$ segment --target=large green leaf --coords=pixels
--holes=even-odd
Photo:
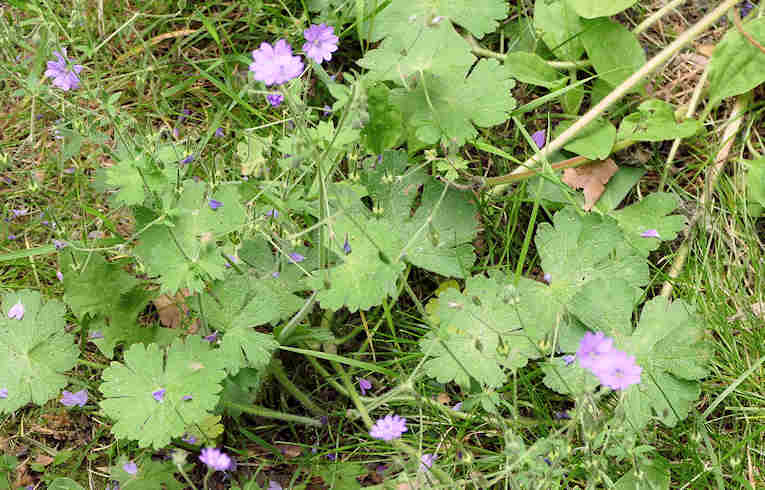
[[[8,390],[4,397],[0,397],[0,414],[10,413],[30,402],[41,405],[57,395],[68,383],[68,378],[64,373],[75,366],[79,351],[75,344],[73,335],[66,333],[65,306],[54,299],[45,303],[37,291],[22,290],[3,295],[0,316],[0,390]],[[11,309],[16,306],[15,312],[19,311],[18,303],[23,307],[23,315],[20,320],[15,316],[10,318]]]
[[[747,92],[765,81],[765,54],[747,40],[735,29],[729,29],[727,33],[715,48],[710,63],[709,86],[710,105],[715,105],[724,99]],[[758,18],[745,23],[745,29],[755,40],[765,45],[765,18]]]
[[[504,61],[504,65],[510,76],[521,82],[544,87],[552,90],[556,90],[563,87],[566,83],[566,78],[557,70],[549,65],[546,61],[536,54],[527,52],[511,52],[506,57]]]
[[[223,368],[223,360],[218,352],[211,350],[210,345],[199,337],[191,336],[184,340],[178,339],[164,352],[154,343],[147,347],[139,343],[133,345],[125,353],[123,363],[114,362],[103,371],[100,389],[105,398],[100,403],[103,413],[115,421],[111,431],[117,438],[137,440],[139,447],[152,447],[159,449],[169,444],[172,437],[182,436],[187,426],[202,422],[217,404],[222,381],[226,374]],[[165,390],[161,400],[156,399],[154,393],[160,390]]]
[[[602,160],[609,156],[615,142],[617,130],[609,121],[601,119],[596,119],[579,132],[576,137],[565,145],[564,149],[593,160]],[[564,121],[555,128],[554,137],[556,137],[562,133],[572,125],[574,121]]]
[[[563,0],[536,0],[534,8],[534,26],[541,34],[542,39],[552,52],[560,59],[573,61],[579,59],[585,51],[580,38],[583,28],[580,16]]]
[[[624,26],[607,18],[596,19],[584,21],[581,39],[589,58],[600,77],[611,85],[616,86],[620,84],[646,63],[645,53],[635,35]]]
[[[600,17],[608,17],[625,10],[635,4],[638,0],[609,0],[605,1],[601,0],[564,0],[582,17],[589,19]]]

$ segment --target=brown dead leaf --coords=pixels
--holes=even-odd
[[[451,400],[449,395],[447,393],[443,392],[437,395],[437,402],[443,405],[445,405],[449,404]]]
[[[585,211],[590,211],[605,190],[605,185],[619,168],[611,158],[572,168],[568,168],[564,170],[562,181],[574,189],[584,189],[585,202],[583,207]]]
[[[54,461],[54,458],[46,454],[39,454],[35,459],[35,463],[38,464],[42,466],[46,466],[50,464]]]
[[[190,291],[185,287],[173,297],[166,294],[156,298],[153,302],[158,312],[159,318],[162,325],[171,328],[178,328],[182,324],[184,316],[189,312],[189,308],[185,303],[185,298],[191,295]]]
[[[702,55],[710,59],[715,49],[715,45],[709,44],[703,44],[698,46],[697,51]]]
[[[300,446],[285,444],[277,444],[276,446],[282,454],[288,459],[297,457],[302,454],[302,449]]]

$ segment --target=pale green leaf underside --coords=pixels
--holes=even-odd
[[[79,353],[72,335],[66,333],[65,308],[63,304],[54,300],[44,303],[40,294],[36,291],[23,290],[5,294],[2,298],[2,308],[0,312],[0,387],[8,390],[7,398],[0,398],[0,414],[10,413],[30,402],[41,405],[57,395],[68,383],[68,378],[64,373],[74,367]],[[24,307],[25,313],[21,320],[7,317],[9,311],[19,300]]]
[[[181,436],[188,425],[200,423],[217,404],[222,381],[226,374],[222,367],[220,353],[211,350],[209,344],[198,337],[191,336],[183,340],[177,339],[164,353],[155,343],[146,347],[142,344],[134,344],[125,354],[123,363],[113,362],[103,373],[103,384],[99,387],[105,398],[100,403],[103,412],[115,421],[111,431],[117,438],[137,440],[140,447],[152,447],[159,449],[170,443],[171,438]],[[160,403],[153,398],[152,393],[160,389],[167,390]],[[192,396],[191,400],[183,400],[183,396]]]

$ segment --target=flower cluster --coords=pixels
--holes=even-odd
[[[587,332],[580,342],[579,348],[576,353],[575,357],[583,368],[590,370],[599,380],[601,384],[615,390],[623,390],[631,385],[640,383],[642,368],[635,363],[635,357],[613,347],[613,339],[605,336],[602,332],[593,333]]]

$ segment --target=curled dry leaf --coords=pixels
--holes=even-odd
[[[585,211],[590,211],[605,190],[605,185],[619,168],[611,158],[572,168],[568,168],[564,170],[562,181],[574,189],[584,189],[585,202],[583,207]]]
[[[445,405],[449,404],[451,400],[449,395],[447,393],[443,392],[438,394],[437,399],[438,403]]]
[[[153,301],[158,313],[161,324],[170,328],[177,328],[182,325],[184,316],[189,312],[189,308],[185,303],[185,298],[191,295],[189,289],[185,288],[177,292],[174,298],[166,294],[160,296]]]

